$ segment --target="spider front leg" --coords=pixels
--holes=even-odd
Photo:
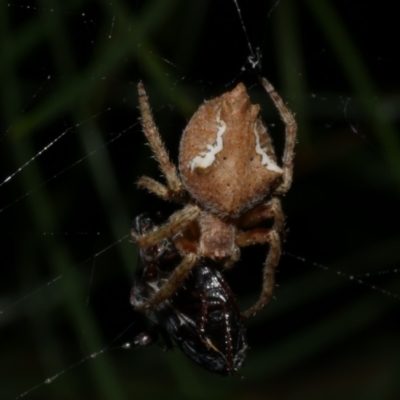
[[[184,256],[182,261],[174,270],[170,276],[164,284],[157,291],[154,296],[149,299],[140,305],[136,307],[136,310],[143,312],[170,298],[181,285],[188,275],[196,263],[197,259],[196,255],[192,253],[189,253]]]
[[[195,205],[190,204],[181,210],[175,212],[169,219],[165,224],[150,232],[144,235],[140,235],[134,230],[131,231],[131,235],[134,242],[138,244],[141,247],[149,247],[154,245],[162,241],[163,239],[172,237],[177,234],[181,232],[193,221],[198,218],[200,213],[200,209]]]
[[[185,208],[174,213],[165,224],[144,235],[140,235],[134,230],[131,231],[132,240],[141,247],[152,247],[166,238],[171,238],[184,230],[192,222],[197,219],[200,213],[200,209],[195,205],[188,204]],[[195,253],[187,253],[183,255],[183,261],[175,268],[173,272],[167,280],[161,287],[156,289],[157,290],[152,297],[135,309],[142,312],[168,299],[178,289],[193,267],[195,265],[197,258]]]
[[[178,175],[176,167],[170,160],[167,152],[161,138],[157,127],[154,122],[149,102],[143,83],[139,82],[138,86],[139,102],[139,106],[141,114],[141,120],[143,131],[156,158],[159,163],[161,170],[167,181],[168,187],[165,186],[147,177],[143,177],[139,180],[138,185],[145,188],[159,196],[165,199],[170,199],[179,198],[180,194],[184,193],[183,185]]]
[[[243,313],[242,314],[245,319],[253,316],[268,304],[272,297],[275,281],[274,277],[275,273],[275,269],[279,261],[281,254],[281,243],[279,234],[276,231],[268,229],[256,229],[248,232],[238,232],[236,243],[241,247],[247,246],[259,243],[268,243],[270,246],[269,252],[263,270],[263,284],[261,294],[257,302]]]
[[[267,219],[274,218],[272,228],[270,229],[253,229],[249,231],[238,231],[236,237],[236,244],[240,247],[245,247],[260,243],[268,243],[270,247],[263,271],[263,284],[261,294],[258,301],[251,307],[243,313],[243,317],[246,318],[253,316],[265,306],[271,300],[273,292],[275,279],[274,278],[276,266],[278,265],[281,254],[281,236],[283,232],[284,224],[284,215],[281,206],[280,198],[274,197],[269,202],[260,205],[242,216],[239,222],[240,226],[246,228],[252,227]]]

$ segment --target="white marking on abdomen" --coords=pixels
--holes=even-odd
[[[267,154],[265,150],[261,147],[259,133],[257,132],[256,125],[254,125],[254,132],[256,139],[256,147],[255,149],[257,154],[261,155],[262,159],[261,160],[261,164],[266,166],[266,170],[267,169],[274,172],[283,173],[283,171]]]
[[[226,123],[220,118],[221,110],[219,109],[217,113],[217,117],[216,120],[219,126],[215,143],[212,145],[207,145],[208,151],[203,152],[199,155],[193,158],[193,159],[189,164],[190,170],[192,171],[196,168],[203,168],[203,169],[207,168],[213,164],[215,160],[215,156],[223,149],[223,142],[222,137],[226,130]]]

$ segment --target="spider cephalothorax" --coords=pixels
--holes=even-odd
[[[174,213],[165,224],[144,236],[132,231],[133,240],[142,247],[152,246],[166,238],[172,238],[182,257],[182,261],[156,293],[136,309],[143,310],[169,298],[178,288],[199,259],[210,259],[225,268],[231,267],[239,258],[240,248],[259,243],[269,244],[269,252],[264,267],[262,292],[258,301],[242,315],[247,317],[259,311],[271,299],[274,282],[274,272],[281,253],[281,236],[283,231],[284,217],[279,199],[291,186],[294,149],[297,127],[293,116],[269,82],[264,78],[260,81],[275,104],[286,126],[286,141],[282,163],[278,164],[274,149],[266,128],[259,116],[259,106],[251,103],[245,87],[241,82],[231,91],[201,105],[187,126],[182,136],[179,155],[179,174],[169,158],[153,120],[148,99],[142,82],[138,87],[143,129],[167,182],[167,186],[144,176],[137,183],[163,199],[185,204],[184,208]],[[272,228],[254,228],[265,219],[273,219]]]

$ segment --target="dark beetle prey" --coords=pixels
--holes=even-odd
[[[247,347],[247,343],[242,318],[235,297],[221,274],[211,261],[205,262],[198,261],[182,284],[172,296],[156,305],[143,311],[146,316],[156,324],[156,328],[166,337],[170,339],[194,362],[207,370],[223,375],[236,375],[245,358]],[[142,264],[137,273],[130,299],[132,305],[137,308],[153,296],[168,279],[181,260],[180,256],[172,239],[166,238],[152,246],[140,248],[140,256]],[[135,230],[138,235],[144,235],[150,233],[156,229],[156,222],[145,213],[135,218]],[[146,345],[152,342],[151,335],[144,333],[136,338],[136,345]]]

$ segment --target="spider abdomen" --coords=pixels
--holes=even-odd
[[[201,203],[205,208],[218,215],[236,217],[262,200],[268,193],[273,185],[282,175],[282,169],[277,165],[274,155],[269,152],[266,145],[267,137],[267,130],[259,118],[259,105],[252,105],[244,85],[240,83],[231,91],[203,104],[194,115],[183,133],[180,148],[179,164],[181,176],[185,187],[193,197]]]

